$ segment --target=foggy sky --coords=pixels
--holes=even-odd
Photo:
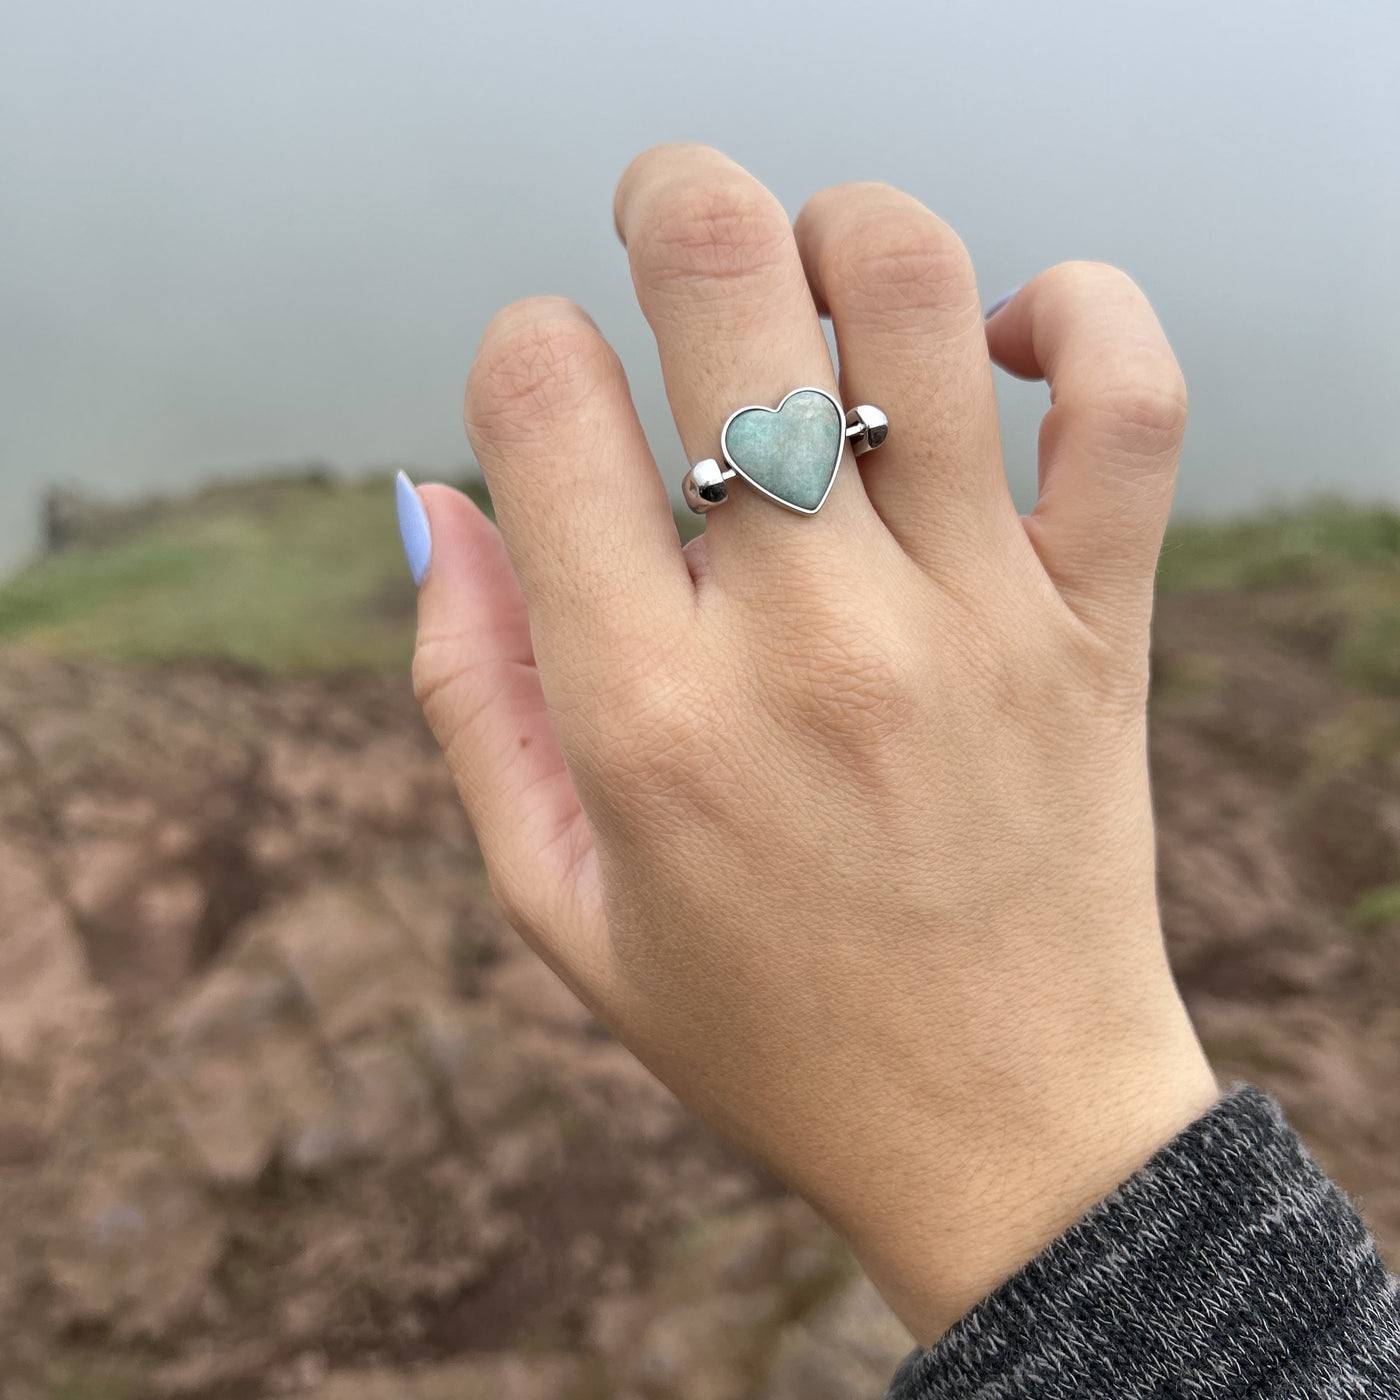
[[[126,0],[122,5],[37,0],[0,9],[0,569],[32,548],[35,500],[43,484],[66,479],[120,492],[190,483],[211,472],[319,458],[352,469],[408,463],[430,476],[470,461],[460,425],[461,384],[486,318],[508,299],[545,290],[574,296],[592,311],[623,357],[661,466],[674,491],[685,466],[609,212],[613,184],[632,154],[660,140],[694,139],[718,144],[770,185],[793,214],[812,190],[845,179],[885,179],[910,190],[955,225],[972,251],[987,302],[1064,257],[1098,257],[1129,269],[1156,304],[1185,368],[1193,406],[1178,507],[1219,513],[1327,489],[1400,499],[1396,385],[1400,377],[1400,7],[1388,0],[1125,3],[734,3],[346,3],[342,0]],[[1029,505],[1041,388],[998,378],[1014,485]]]

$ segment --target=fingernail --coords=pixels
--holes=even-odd
[[[402,544],[409,569],[415,585],[421,585],[427,573],[431,560],[432,545],[429,520],[423,503],[407,473],[400,470],[396,479],[397,514]]]
[[[1011,300],[1019,290],[1019,285],[998,299],[984,310],[984,320],[989,320]]]

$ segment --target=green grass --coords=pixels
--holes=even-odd
[[[1372,889],[1357,899],[1350,912],[1350,921],[1359,931],[1368,932],[1390,926],[1400,926],[1400,881]]]
[[[1338,650],[1338,663],[1343,672],[1363,688],[1385,695],[1400,696],[1400,580],[1393,580],[1389,590],[1377,589],[1370,597],[1364,589],[1347,590],[1351,596],[1351,623]]]
[[[149,1394],[146,1380],[139,1367],[132,1363],[95,1356],[71,1356],[53,1362],[38,1394],[49,1400],[137,1400],[138,1395]],[[24,1395],[35,1393],[25,1388]]]
[[[300,480],[213,491],[176,505],[156,524],[111,544],[72,548],[41,560],[0,587],[0,643],[13,642],[50,652],[90,654],[137,662],[217,658],[275,672],[402,668],[412,651],[414,592],[400,549],[391,479],[354,482]]]
[[[1306,596],[1305,613],[1329,618],[1337,636],[1331,659],[1338,672],[1365,692],[1386,696],[1400,695],[1400,511],[1324,500],[1299,510],[1271,513],[1220,524],[1184,524],[1169,531],[1158,568],[1159,591],[1295,589]]]
[[[1224,523],[1183,523],[1170,530],[1159,564],[1158,583],[1163,592],[1214,589],[1257,589],[1284,585],[1326,583],[1347,576],[1359,568],[1400,569],[1400,511],[1354,505],[1325,498],[1301,509],[1269,512]]]

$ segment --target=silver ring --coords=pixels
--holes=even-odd
[[[703,515],[728,499],[727,482],[738,475],[766,497],[795,512],[811,515],[821,508],[830,490],[847,441],[857,456],[880,446],[888,437],[888,420],[883,411],[872,405],[860,405],[845,413],[836,399],[825,390],[805,385],[786,394],[775,410],[764,405],[749,405],[734,411],[725,422],[719,439],[726,468],[713,458],[694,464],[681,483],[689,509]]]

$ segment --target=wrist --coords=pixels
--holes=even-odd
[[[1016,1109],[995,1108],[957,1133],[940,1124],[935,1140],[914,1132],[893,1154],[884,1181],[867,1180],[859,1198],[826,1211],[883,1297],[921,1346],[928,1346],[968,1310],[1026,1264],[1218,1100],[1219,1088],[1182,1007],[1176,1033],[1147,1056],[1126,1053],[1119,1061],[1069,1065],[1050,1078],[1028,1075],[1024,1085],[1002,1099]]]

